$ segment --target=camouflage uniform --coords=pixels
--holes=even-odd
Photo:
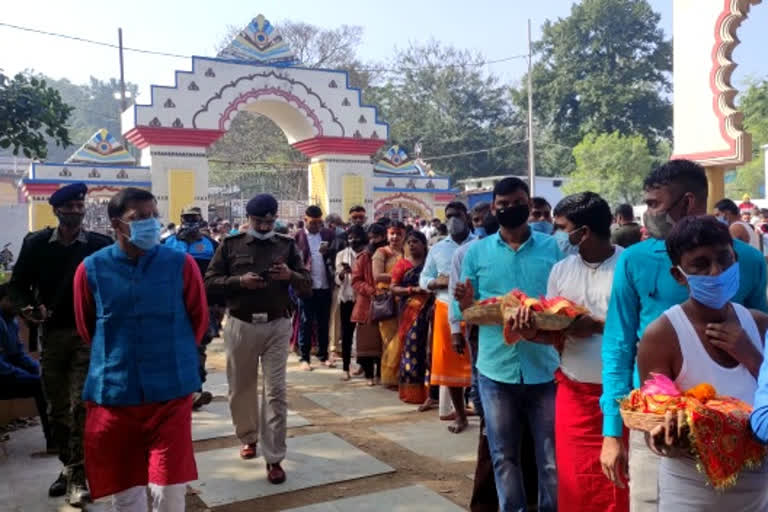
[[[47,401],[53,439],[59,451],[59,457],[71,478],[80,480],[83,469],[83,431],[85,419],[85,409],[81,398],[83,385],[88,371],[90,348],[79,336],[75,327],[73,297],[73,281],[75,270],[85,257],[112,243],[112,239],[105,235],[81,230],[77,238],[69,245],[62,244],[57,229],[47,228],[26,235],[10,283],[11,294],[20,307],[43,304],[50,314],[43,326],[41,363],[43,384]]]

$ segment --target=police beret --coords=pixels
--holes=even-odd
[[[269,214],[276,215],[278,208],[278,204],[276,199],[270,194],[259,194],[249,200],[246,206],[246,213],[250,216],[264,216]]]
[[[58,207],[69,201],[76,200],[84,200],[88,189],[84,183],[74,183],[65,186],[59,189],[50,196],[48,203],[54,207]]]

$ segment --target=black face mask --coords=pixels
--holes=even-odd
[[[529,204],[524,204],[498,209],[496,212],[496,217],[500,225],[506,228],[511,229],[517,228],[526,222],[529,217]]]
[[[483,220],[483,227],[487,236],[494,234],[499,230],[499,222],[495,215],[489,213]]]
[[[360,251],[365,247],[366,243],[365,241],[358,239],[356,239],[349,242],[351,247],[355,252],[359,252]]]
[[[81,225],[84,217],[84,215],[79,213],[64,213],[57,210],[56,215],[61,225],[71,228],[77,227]]]

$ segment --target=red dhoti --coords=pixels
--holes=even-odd
[[[567,378],[558,368],[556,373],[557,389],[555,409],[555,435],[556,461],[558,477],[558,511],[563,512],[627,512],[629,508],[629,494],[627,488],[621,489],[615,486],[602,472],[600,458],[603,438],[602,433],[602,415],[599,404],[602,388],[602,384],[584,383]],[[627,441],[625,432],[624,440],[625,446]]]
[[[134,406],[103,406],[90,402],[86,404],[87,410],[84,439],[85,469],[91,494],[94,499],[117,493],[135,486],[145,486],[149,483],[164,486],[183,483],[197,479],[197,474],[191,435],[192,395],[162,403],[153,403]]]

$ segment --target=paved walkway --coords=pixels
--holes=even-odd
[[[317,368],[312,372],[300,372],[295,355],[289,359],[288,387],[289,419],[288,455],[284,465],[288,478],[284,485],[274,486],[266,481],[264,459],[240,461],[226,401],[227,390],[221,341],[217,339],[209,348],[209,376],[205,387],[215,395],[213,403],[193,415],[193,435],[200,479],[188,485],[187,509],[194,512],[217,511],[289,510],[295,512],[439,512],[465,511],[471,490],[478,430],[476,421],[461,435],[450,434],[434,412],[418,413],[415,406],[400,403],[395,392],[378,387],[369,388],[361,378],[342,383],[340,370]],[[60,499],[47,499],[46,489],[59,470],[58,459],[37,453],[43,448],[41,428],[33,427],[12,433],[6,455],[0,454],[0,512],[67,512],[73,510]],[[95,511],[110,509],[107,499],[88,508]]]

